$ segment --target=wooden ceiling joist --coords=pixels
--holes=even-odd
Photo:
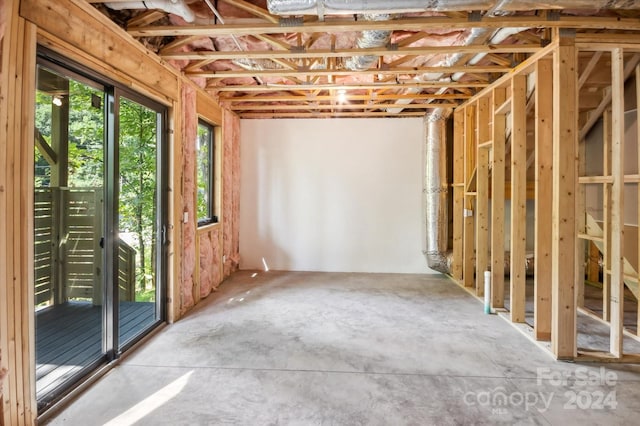
[[[631,18],[601,17],[581,17],[560,15],[551,20],[543,16],[517,16],[483,17],[478,20],[470,20],[462,18],[447,18],[439,17],[411,18],[383,21],[371,21],[347,19],[341,18],[315,22],[304,23],[300,25],[282,26],[277,23],[251,24],[205,25],[167,26],[137,26],[128,28],[129,34],[135,37],[162,36],[180,36],[195,35],[208,36],[274,34],[326,32],[331,33],[370,30],[390,30],[423,31],[434,29],[448,28],[454,30],[458,29],[479,28],[497,29],[505,27],[554,28],[599,29],[640,31],[637,19]]]
[[[241,118],[324,118],[356,118],[379,117],[394,117],[398,118],[405,117],[420,117],[424,116],[424,111],[412,111],[396,113],[383,111],[374,111],[372,112],[260,112],[239,114]]]
[[[307,104],[288,104],[266,105],[259,105],[245,104],[239,105],[235,104],[230,107],[232,111],[281,111],[302,110],[351,109],[376,110],[390,108],[398,108],[399,106],[394,103],[383,103],[379,104],[373,103],[342,104],[338,103],[324,104],[318,104],[311,103]],[[454,108],[459,104],[455,103],[423,103],[419,104],[404,104],[400,106],[404,109],[411,109],[424,110],[440,108]]]
[[[349,70],[311,69],[283,70],[253,70],[249,71],[237,70],[225,71],[188,71],[184,74],[194,77],[201,77],[213,79],[228,78],[237,78],[259,76],[272,77],[293,76],[325,76],[332,75],[336,76],[367,75],[377,74],[384,75],[418,75],[428,73],[455,73],[459,72],[476,74],[487,73],[505,73],[510,71],[512,67],[496,66],[453,66],[449,67],[436,67],[394,68],[381,70],[379,69],[370,69],[356,72]]]
[[[494,55],[501,53],[535,53],[541,49],[540,45],[528,44],[521,44],[517,45],[479,45],[457,46],[440,46],[406,47],[394,49],[386,47],[377,48],[326,49],[316,49],[300,51],[283,50],[247,51],[202,51],[169,53],[161,57],[166,60],[175,60],[232,59],[271,59],[275,58],[283,59],[319,58],[340,57],[347,58],[352,56],[373,55],[381,56],[390,55],[423,55],[448,54],[454,49],[456,53],[490,53]]]
[[[336,99],[336,95],[325,95],[311,94],[308,96],[303,95],[271,96],[252,96],[248,95],[228,97],[220,96],[219,101],[227,103],[265,102],[293,102],[316,101],[331,101]],[[470,98],[470,95],[458,94],[443,94],[439,95],[435,94],[379,94],[375,93],[364,95],[345,95],[345,101],[351,101],[364,100],[389,101],[403,99],[426,100],[453,100],[457,99],[462,100]]]
[[[483,88],[488,86],[488,83],[474,83],[447,82],[434,81],[434,82],[408,83],[390,84],[392,83],[373,84],[364,84],[342,85],[327,84],[305,85],[270,84],[260,85],[238,85],[216,86],[208,86],[207,90],[222,92],[247,92],[256,91],[263,92],[272,91],[295,90],[308,91],[320,89],[351,90],[361,90],[390,88],[399,90],[413,88],[454,88],[458,87],[465,88]]]

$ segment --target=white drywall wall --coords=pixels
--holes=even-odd
[[[431,273],[422,252],[422,167],[421,163],[424,128],[422,118],[410,119],[313,119],[291,120],[241,120],[241,134],[240,265],[242,269],[263,269],[263,259],[270,269],[357,272]]]

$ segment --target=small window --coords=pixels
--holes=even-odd
[[[196,168],[197,166],[197,217],[199,226],[217,222],[217,218],[214,213],[214,131],[213,126],[199,120],[198,129],[198,134],[196,151],[197,161]]]

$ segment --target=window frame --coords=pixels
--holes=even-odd
[[[216,193],[215,182],[215,172],[216,166],[215,161],[216,137],[215,126],[209,122],[199,117],[198,120],[196,134],[196,147],[195,151],[196,159],[195,179],[196,185],[195,210],[195,214],[198,228],[212,224],[218,223],[219,220],[215,210],[215,197]],[[200,140],[199,130],[201,126],[208,130],[209,138],[208,143],[209,147],[208,156],[208,161],[209,165],[208,172],[208,205],[207,207],[208,213],[207,217],[201,218],[198,213],[198,207],[200,194],[199,189],[199,178],[200,156],[199,154]]]

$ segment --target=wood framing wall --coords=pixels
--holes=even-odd
[[[30,425],[36,422],[33,281],[33,177],[35,73],[36,48],[38,43],[169,107],[170,178],[169,223],[168,322],[176,320],[237,268],[238,249],[237,244],[238,185],[236,168],[239,149],[237,116],[220,108],[208,95],[143,47],[113,23],[85,2],[77,0],[6,0],[0,4],[1,53],[0,132],[0,291],[0,425]],[[196,227],[182,221],[186,199],[193,204],[195,194],[184,194],[183,187],[186,160],[183,145],[188,142],[184,138],[187,111],[201,116],[217,126],[218,146],[217,206],[221,211],[220,223],[199,231],[196,238]],[[192,273],[196,280],[188,283],[190,294],[199,296],[189,305],[182,299],[184,261],[183,242],[188,233],[199,240],[200,251],[194,253],[195,264]],[[186,90],[195,93],[190,104],[184,103],[182,95]],[[223,174],[222,163],[228,164],[228,168]],[[195,215],[190,215],[190,219],[195,225]]]
[[[637,256],[637,251],[625,251],[625,214],[638,216],[638,204],[625,204],[624,185],[638,184],[638,164],[632,173],[624,171],[625,144],[625,111],[636,110],[639,96],[625,100],[625,84],[632,78],[640,79],[640,40],[632,35],[627,40],[599,35],[578,34],[574,31],[554,30],[552,43],[454,111],[454,246],[453,277],[477,295],[481,295],[483,271],[491,270],[491,307],[514,323],[529,323],[535,340],[547,341],[550,350],[557,359],[639,361],[637,354],[624,353],[624,336],[637,335],[640,326],[632,331],[623,328],[624,303],[640,299],[639,274],[630,264],[628,255]],[[602,315],[598,318],[610,326],[610,350],[595,351],[577,346],[577,315],[599,316],[585,305],[585,260],[593,258],[589,274],[591,280],[598,281],[598,257],[602,255],[604,266],[602,273]],[[587,158],[585,139],[599,121],[604,123],[602,158]],[[601,205],[595,210],[603,212],[603,218],[594,219],[586,201],[589,185],[600,185]],[[533,253],[526,253],[527,199],[534,200],[534,222]],[[586,163],[602,162],[600,175],[585,175]],[[508,202],[510,214],[509,227],[504,216]],[[505,272],[504,255],[509,259],[509,268]],[[632,142],[637,148],[638,136],[631,135]],[[533,306],[533,312],[526,311],[526,306]],[[508,293],[504,280],[509,280]],[[534,272],[528,280],[526,272]]]
[[[0,423],[8,425],[32,424],[35,417],[35,376],[33,347],[34,343],[33,286],[32,245],[33,226],[32,217],[33,191],[25,188],[33,188],[33,114],[22,114],[23,109],[33,109],[35,94],[35,63],[36,29],[34,25],[17,16],[18,1],[4,1],[5,32],[2,38],[2,52],[0,92],[0,230],[0,371],[7,372],[4,380],[0,379]]]

